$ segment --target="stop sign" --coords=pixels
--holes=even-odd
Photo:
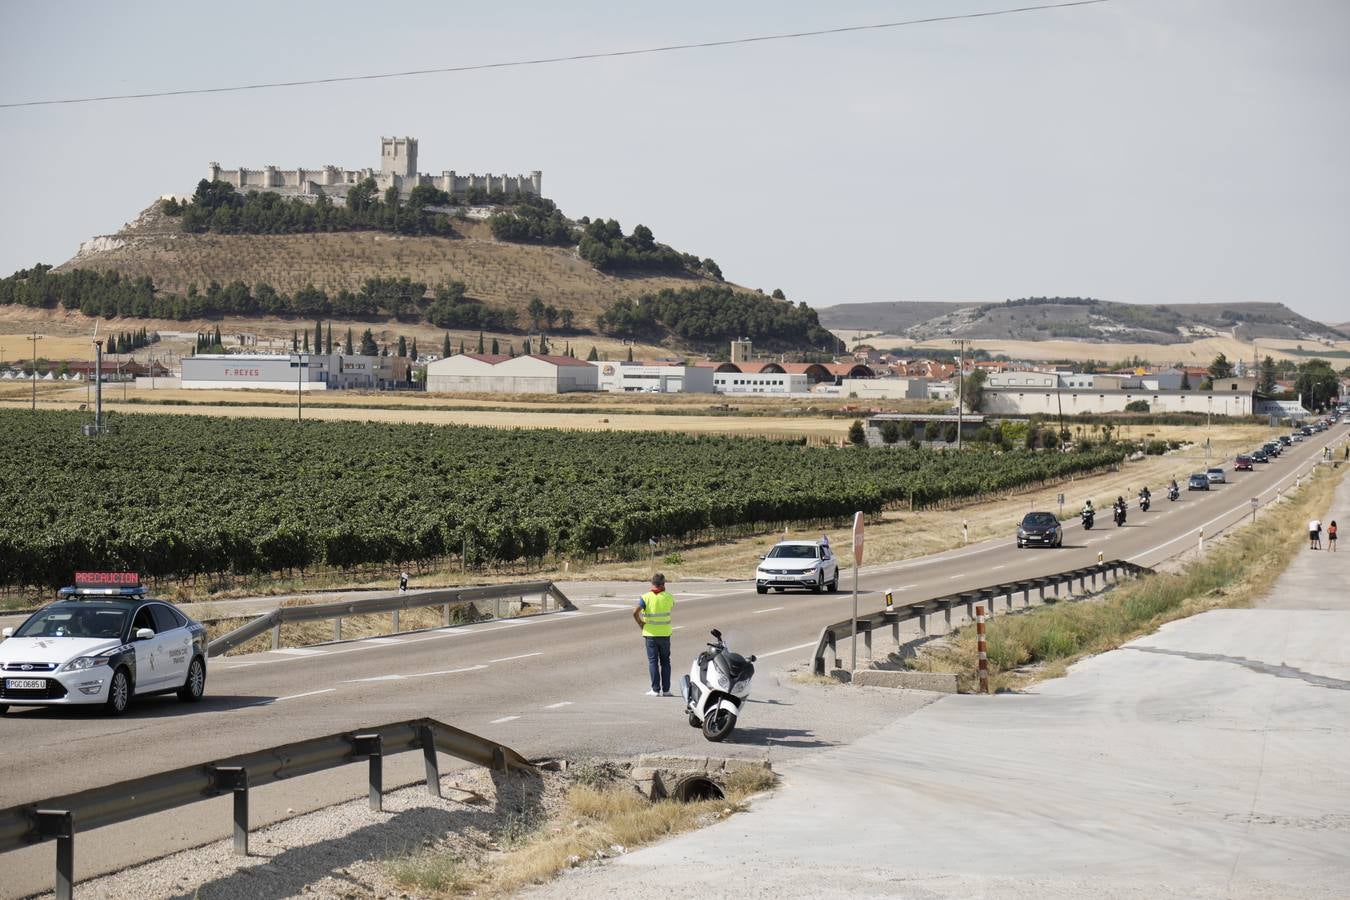
[[[864,537],[864,530],[863,515],[860,511],[855,513],[852,535],[854,560],[856,565],[861,565],[863,557]]]

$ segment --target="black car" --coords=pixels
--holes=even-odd
[[[1189,476],[1188,481],[1188,491],[1193,490],[1197,490],[1210,491],[1210,482],[1207,473],[1197,473]]]
[[[1280,444],[1285,447],[1292,446],[1292,438],[1287,435],[1282,435],[1279,439]]]
[[[1017,530],[1017,548],[1034,545],[1062,547],[1062,527],[1056,516],[1048,512],[1030,512],[1025,515]]]
[[[1270,459],[1269,454],[1263,449],[1258,449],[1253,451],[1250,455],[1252,459],[1255,463],[1269,463]]]

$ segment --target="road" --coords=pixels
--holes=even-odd
[[[1343,763],[1350,712],[1350,665],[1343,639],[1350,622],[1350,555],[1304,549],[1256,608],[1213,611],[1169,624],[1118,649],[1077,663],[1068,675],[1014,695],[948,697],[846,747],[794,763],[783,773],[787,785],[745,814],[563,878],[525,896],[609,898],[724,896],[758,898],[898,896],[930,898],[1163,897],[1344,897],[1350,868],[1350,775]],[[1344,479],[1326,520],[1350,521],[1350,479]]]
[[[529,757],[575,754],[627,755],[648,751],[707,750],[707,746],[680,714],[678,699],[646,698],[645,656],[629,611],[641,585],[606,590],[582,585],[578,611],[211,661],[206,700],[192,709],[169,697],[139,702],[127,716],[112,720],[78,710],[12,710],[0,723],[7,773],[0,785],[0,806],[8,806],[325,733],[427,715],[507,743]],[[1150,565],[1194,545],[1199,528],[1210,534],[1251,514],[1250,497],[1267,502],[1308,470],[1325,445],[1342,440],[1347,429],[1340,427],[1287,450],[1279,459],[1251,473],[1229,473],[1234,482],[1168,502],[1159,486],[1151,513],[1132,510],[1126,528],[1105,525],[1086,533],[1073,521],[1063,549],[1017,550],[1008,537],[905,562],[863,568],[861,611],[879,607],[879,591],[895,589],[898,603],[1090,564],[1100,554]],[[850,741],[884,724],[873,711],[850,709],[848,699],[817,709],[781,670],[807,659],[823,626],[848,615],[849,594],[757,594],[743,583],[671,584],[678,601],[673,659],[677,679],[700,647],[709,628],[748,635],[761,658],[752,705],[726,753],[783,757]],[[349,773],[305,779],[258,814],[264,818],[360,794],[359,779]],[[174,830],[176,846],[197,841],[199,832],[182,824]],[[202,830],[206,839],[223,832],[224,813]],[[416,777],[414,764],[404,761],[408,779]]]

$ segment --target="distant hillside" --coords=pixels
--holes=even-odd
[[[1064,339],[1090,342],[1174,344],[1213,336],[1229,336],[1245,341],[1262,338],[1302,340],[1346,338],[1345,326],[1334,328],[1301,316],[1280,303],[1131,304],[1084,298],[1055,298],[1026,298],[998,303],[970,304],[919,302],[896,302],[841,305],[820,310],[820,320],[827,328],[877,331],[917,340],[951,337],[974,339],[1029,341]]]
[[[725,284],[707,275],[649,275],[605,274],[580,257],[575,248],[503,242],[493,238],[489,225],[483,220],[455,221],[456,237],[388,234],[375,231],[264,235],[248,234],[185,233],[176,219],[165,215],[157,202],[116,234],[85,242],[76,256],[56,268],[57,273],[78,269],[118,272],[131,277],[151,276],[157,289],[182,294],[194,283],[202,291],[213,281],[224,286],[235,280],[250,286],[263,282],[287,294],[311,285],[327,292],[359,291],[368,278],[407,278],[433,286],[448,281],[463,281],[467,296],[489,306],[516,309],[522,323],[528,320],[528,305],[533,297],[574,314],[576,327],[593,327],[601,314],[617,301],[656,292]]]

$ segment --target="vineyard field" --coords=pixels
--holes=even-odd
[[[80,435],[84,413],[0,409],[0,498],[6,521],[0,532],[0,581],[7,585],[59,586],[77,569],[128,569],[156,578],[405,564],[454,558],[471,567],[592,554],[736,527],[838,519],[905,501],[920,505],[1045,481],[1120,461],[1115,449],[1065,454],[1051,453],[807,447],[788,441],[672,434],[595,433],[338,422],[309,423],[186,416],[117,416],[118,433],[95,440]]]

